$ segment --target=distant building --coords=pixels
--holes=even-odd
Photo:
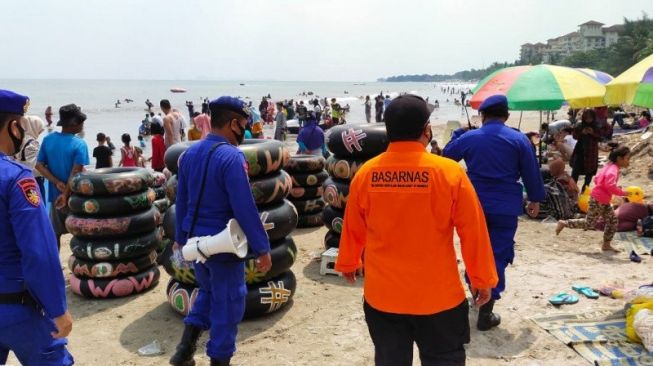
[[[549,39],[546,44],[540,43],[535,44],[527,43],[521,46],[520,55],[520,60],[524,63],[530,64],[549,63],[557,61],[574,53],[588,51],[594,49],[599,49],[608,47],[618,42],[620,33],[623,32],[624,25],[615,25],[603,28],[604,24],[596,21],[589,21],[579,25],[577,31],[555,38]]]

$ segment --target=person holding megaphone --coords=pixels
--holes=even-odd
[[[204,139],[189,148],[179,159],[176,217],[176,245],[181,246],[184,259],[194,261],[195,275],[200,288],[197,297],[189,314],[184,320],[185,326],[181,341],[170,361],[171,365],[190,366],[195,364],[194,357],[197,342],[203,330],[210,330],[207,353],[211,360],[210,365],[228,365],[236,349],[237,327],[244,315],[247,290],[245,282],[245,257],[248,252],[256,258],[257,270],[265,273],[271,269],[270,244],[250,190],[246,162],[242,153],[237,147],[243,140],[249,111],[246,104],[238,98],[224,96],[209,102],[211,116],[211,133]]]

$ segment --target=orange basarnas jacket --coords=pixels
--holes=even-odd
[[[422,144],[415,142],[392,142],[386,152],[365,163],[357,173],[351,183],[335,270],[346,273],[354,271],[362,265],[361,257],[364,250],[365,262],[364,298],[372,307],[383,312],[420,315],[434,314],[457,306],[466,298],[458,269],[453,240],[454,227],[460,237],[462,254],[471,284],[476,288],[494,288],[498,279],[483,211],[473,187],[462,167],[455,162],[426,152]]]

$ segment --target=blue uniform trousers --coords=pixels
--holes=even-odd
[[[232,357],[236,350],[236,340],[239,323],[242,319],[245,311],[245,302],[247,291],[244,273],[244,261],[221,262],[211,258],[205,263],[194,263],[195,276],[200,288],[196,299],[190,312],[183,322],[188,325],[192,325],[205,330],[210,330],[209,342],[207,344],[207,355],[212,358],[219,359],[227,359]]]
[[[6,350],[13,351],[20,363],[25,366],[66,366],[73,365],[74,361],[72,356],[66,349],[67,339],[54,339],[50,333],[57,330],[52,320],[42,315],[32,308],[24,305],[0,305],[0,364],[5,364],[7,355]]]
[[[492,289],[492,298],[496,300],[501,298],[500,294],[504,291],[506,286],[505,273],[506,267],[513,262],[514,256],[514,238],[518,224],[518,216],[508,215],[486,214],[485,216],[496,266],[496,268],[499,279],[497,286]]]

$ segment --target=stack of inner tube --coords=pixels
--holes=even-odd
[[[71,290],[76,294],[89,298],[111,298],[127,296],[145,291],[158,283],[160,273],[156,265],[157,251],[161,247],[162,235],[159,226],[161,222],[161,213],[153,204],[156,200],[155,188],[163,186],[162,177],[154,174],[143,168],[105,168],[78,174],[71,179],[70,186],[73,193],[68,201],[69,214],[65,221],[66,227],[73,237],[70,243],[72,254],[69,260],[69,268],[72,272],[70,279]]]
[[[295,206],[286,199],[292,188],[291,176],[282,169],[287,163],[289,158],[288,151],[281,142],[273,140],[245,140],[240,147],[248,164],[248,173],[253,196],[260,214],[267,213],[267,222],[274,226],[267,231],[271,245],[272,269],[264,274],[256,269],[255,258],[248,256],[245,260],[245,279],[248,289],[246,300],[245,318],[254,318],[274,312],[284,307],[294,294],[296,286],[295,276],[290,269],[296,259],[297,249],[295,243],[290,235],[297,225],[298,215]],[[166,271],[171,277],[166,291],[169,303],[174,310],[183,315],[187,315],[197,295],[198,287],[191,262],[184,261],[179,250],[174,250],[170,244],[163,253],[161,263]],[[164,228],[166,236],[174,238],[174,227],[176,212],[174,204],[168,210],[164,218]]]
[[[302,228],[309,227],[323,226],[322,212],[325,205],[323,198],[323,190],[322,185],[328,177],[325,167],[325,160],[322,156],[310,155],[294,155],[290,160],[285,169],[288,171],[292,178],[292,189],[290,193],[289,200],[296,206],[299,217],[297,226]]]
[[[326,139],[327,147],[332,154],[326,161],[326,167],[329,177],[323,184],[323,199],[326,204],[323,211],[323,223],[329,230],[325,236],[324,243],[326,248],[339,247],[340,237],[344,222],[344,212],[349,194],[349,185],[359,168],[368,160],[384,152],[388,145],[385,124],[379,124],[351,125],[341,125],[333,127],[327,132]]]

